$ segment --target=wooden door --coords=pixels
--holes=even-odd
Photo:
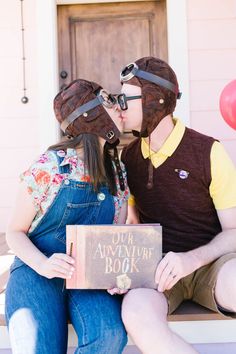
[[[62,5],[58,6],[58,35],[60,88],[77,78],[82,78],[94,81],[99,83],[105,88],[114,93],[120,91],[119,73],[122,67],[128,63],[132,62],[141,57],[151,55],[167,60],[167,44],[166,5],[165,1],[140,1],[136,2],[129,2],[94,4]]]

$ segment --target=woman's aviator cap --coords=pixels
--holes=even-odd
[[[168,89],[176,94],[178,100],[181,96],[181,93],[179,92],[178,87],[168,80],[165,79],[161,77],[150,73],[139,69],[137,64],[135,63],[131,63],[127,65],[126,65],[124,69],[121,71],[120,76],[120,81],[123,82],[129,81],[132,78],[136,76],[136,77],[141,78]]]
[[[99,105],[103,105],[108,108],[112,108],[117,102],[116,98],[105,90],[103,89],[102,88],[96,98],[82,105],[73,111],[61,124],[61,129],[65,132],[68,126],[76,120],[79,116],[87,114],[88,111],[91,110]]]

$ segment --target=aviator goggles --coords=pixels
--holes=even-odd
[[[84,104],[78,108],[73,111],[61,124],[61,128],[64,133],[70,124],[74,122],[78,117],[82,115],[87,118],[87,112],[100,105],[102,105],[108,108],[112,108],[117,102],[116,98],[105,90],[101,89],[97,97]]]
[[[173,92],[177,95],[177,99],[180,99],[181,95],[181,92],[179,92],[178,87],[169,81],[159,76],[150,73],[139,69],[137,64],[135,63],[130,63],[121,71],[120,76],[120,80],[121,82],[125,82],[129,80],[134,77],[136,77],[141,78],[168,89]]]

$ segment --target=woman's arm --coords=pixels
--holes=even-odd
[[[128,202],[126,201],[124,201],[121,207],[118,219],[118,222],[116,223],[121,224],[125,224],[127,219],[127,212]]]
[[[128,205],[128,213],[127,222],[125,223],[130,224],[139,224],[140,222],[137,209],[136,209],[135,205]]]
[[[15,206],[9,222],[6,234],[6,239],[7,243],[11,249],[22,261],[28,265],[38,273],[48,278],[58,277],[62,278],[66,278],[71,275],[72,269],[71,264],[75,263],[72,258],[65,254],[55,254],[48,258],[33,244],[27,235],[29,229],[36,214],[35,207],[24,183],[21,182],[17,195]]]

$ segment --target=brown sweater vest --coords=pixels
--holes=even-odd
[[[211,197],[209,193],[209,187],[211,180],[210,157],[210,153],[212,145],[215,140],[212,138],[201,134],[193,130],[186,128],[185,132],[180,144],[172,155],[159,167],[153,170],[153,189],[147,189],[149,159],[144,159],[141,152],[141,140],[138,138],[125,147],[122,153],[122,160],[125,164],[127,171],[129,187],[132,195],[134,196],[141,223],[160,223],[163,227],[163,252],[173,251],[178,252],[187,251],[208,243],[217,234],[221,231],[221,226]],[[186,178],[182,178],[181,171],[187,171],[183,173]]]

